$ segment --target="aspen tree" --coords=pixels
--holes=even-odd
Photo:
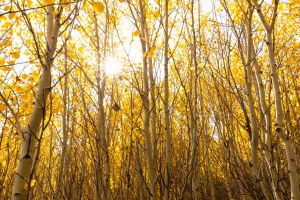
[[[275,199],[279,200],[283,198],[280,193],[280,187],[278,183],[278,175],[276,170],[276,166],[275,162],[276,160],[271,143],[272,143],[271,122],[271,117],[270,110],[267,106],[265,94],[265,90],[260,71],[258,62],[256,58],[256,54],[253,42],[252,34],[248,36],[251,52],[252,56],[251,60],[253,60],[253,64],[255,76],[255,80],[254,84],[256,84],[255,91],[256,89],[258,93],[257,98],[262,112],[262,116],[264,116],[264,127],[262,128],[265,133],[264,141],[262,141],[264,146],[263,151],[269,170],[271,178],[272,184],[272,189]]]
[[[62,149],[60,161],[60,165],[58,174],[57,179],[55,196],[58,200],[62,194],[61,195],[62,189],[62,180],[64,176],[65,169],[67,169],[67,164],[66,166],[67,159],[67,155],[66,157],[67,151],[67,146],[69,130],[68,126],[69,124],[69,106],[68,108],[69,102],[68,104],[69,99],[69,95],[68,82],[69,84],[68,77],[68,70],[67,51],[67,43],[64,48],[65,50],[65,57],[64,70],[65,74],[63,90],[63,105],[64,103],[63,111],[62,122],[63,134]]]
[[[12,197],[13,200],[22,200],[28,198],[28,192],[31,168],[32,168],[35,151],[35,146],[37,141],[39,137],[39,131],[41,124],[45,119],[46,110],[47,104],[47,99],[51,89],[51,68],[53,64],[54,58],[54,54],[56,50],[59,29],[61,25],[60,23],[60,19],[62,12],[62,8],[60,5],[58,14],[56,15],[53,14],[54,9],[52,4],[48,7],[47,18],[47,50],[45,60],[42,64],[43,68],[38,87],[34,106],[30,119],[22,139],[22,148],[20,157],[20,161],[15,175],[14,185]]]
[[[96,191],[95,196],[96,194],[96,199],[103,199],[107,200],[110,199],[110,164],[108,148],[108,132],[106,129],[106,121],[104,105],[106,82],[107,79],[106,74],[103,68],[101,62],[100,46],[99,27],[96,12],[94,11],[95,24],[96,36],[96,43],[97,65],[96,75],[97,83],[97,87],[98,107],[99,105],[98,111],[98,115],[96,139],[97,158],[96,165],[97,166],[96,171]],[[108,25],[109,27],[108,15],[109,15],[107,6],[106,4],[105,15],[105,24],[104,31],[105,29],[103,45],[104,43],[103,53],[103,57],[106,58],[106,52],[108,41]],[[103,167],[101,164],[101,157],[103,160]]]
[[[0,0],[0,199],[47,199],[51,200],[72,199],[145,199],[182,199],[271,199],[282,200],[292,197],[297,200],[297,173],[289,162],[291,156],[298,160],[300,139],[297,135],[299,128],[299,41],[297,36],[298,14],[298,0],[289,0],[278,5],[278,11],[274,12],[275,1],[256,0],[268,25],[272,24],[273,14],[278,12],[270,38],[273,44],[269,46],[267,31],[259,17],[253,0],[186,1],[110,0],[76,1],[66,0],[16,1]],[[61,15],[56,50],[52,57],[51,74],[47,70],[50,47],[46,40],[52,44],[52,31],[47,39],[46,12],[52,4],[54,13],[50,25],[54,31],[56,14]],[[21,156],[21,173],[27,172],[28,178],[14,176],[24,136],[28,154]],[[271,71],[270,57],[274,57],[278,88],[281,93],[275,99],[274,75]],[[12,194],[15,177],[17,184],[25,180],[22,193]],[[38,115],[40,132],[32,132],[37,120]],[[278,119],[281,115],[281,130],[276,131]],[[118,70],[113,66],[115,60]],[[62,16],[61,7],[65,10]],[[35,146],[31,146],[35,138]]]
[[[148,63],[150,83],[149,87],[150,93],[150,100],[151,102],[150,106],[151,117],[150,122],[151,120],[151,135],[152,151],[153,151],[152,155],[153,163],[155,171],[159,170],[158,169],[157,163],[158,153],[158,145],[157,126],[157,98],[156,87],[154,69],[154,63],[152,56],[148,56]],[[150,38],[149,34],[149,30],[147,26],[145,27],[147,27],[145,31],[146,33],[146,37],[149,38]],[[151,50],[151,43],[148,39],[147,45],[147,49]]]
[[[104,116],[103,110],[104,112],[103,103],[103,98],[104,98],[102,93],[101,80],[100,76],[101,76],[100,72],[103,70],[101,70],[100,53],[100,40],[98,30],[98,22],[96,14],[96,12],[94,12],[95,24],[96,46],[97,52],[97,65],[96,70],[97,84],[96,82],[97,87],[98,107],[99,105],[98,112],[98,116],[97,114],[98,120],[96,136],[96,161],[95,166],[96,164],[95,171],[95,198],[96,200],[100,200],[101,198],[102,184],[102,179],[101,174],[102,176],[101,155],[102,154],[101,147],[102,149],[101,144],[103,142],[104,136],[104,130],[103,123],[105,126],[105,122],[103,118]]]
[[[261,4],[259,4],[257,0],[253,0],[255,8],[259,16],[261,22],[265,30],[266,34],[266,44],[268,49],[268,53],[270,65],[271,75],[274,93],[275,111],[276,111],[275,122],[275,131],[278,136],[284,143],[288,166],[288,171],[291,187],[291,199],[296,200],[300,199],[299,180],[297,171],[296,156],[295,158],[294,148],[289,136],[285,132],[283,128],[283,111],[281,95],[281,91],[279,85],[279,78],[277,70],[277,65],[276,63],[274,49],[275,51],[275,45],[274,43],[275,37],[273,34],[277,16],[277,11],[279,3],[279,0],[274,0],[274,7],[271,19],[269,23],[266,20],[266,18],[261,8]]]
[[[256,116],[254,105],[254,100],[252,92],[252,68],[251,70],[252,62],[253,58],[252,57],[251,39],[252,31],[252,20],[253,10],[250,4],[248,6],[248,13],[246,25],[247,29],[247,62],[243,61],[246,84],[247,92],[248,103],[250,112],[251,132],[252,133],[251,138],[251,168],[253,176],[259,181],[259,184],[261,188],[265,198],[268,199],[270,198],[268,194],[264,183],[259,174],[259,168],[258,147],[259,133]]]
[[[191,136],[192,141],[191,164],[191,181],[192,197],[196,199],[200,198],[200,194],[199,181],[197,172],[199,171],[199,143],[198,118],[198,83],[198,78],[199,74],[198,67],[196,47],[195,17],[194,10],[195,3],[193,0],[191,3],[191,13],[192,33],[191,56],[191,66],[195,70],[191,71],[191,82],[192,84],[190,85],[191,89],[191,97],[192,95],[191,103],[192,101],[191,110],[191,128],[192,138]]]
[[[142,63],[143,67],[143,86],[144,86],[141,97],[142,99],[144,111],[144,132],[143,130],[144,135],[146,151],[146,155],[148,171],[150,182],[150,198],[154,200],[157,199],[157,191],[155,181],[156,183],[156,173],[154,165],[153,156],[153,151],[150,138],[150,116],[149,87],[148,68],[148,64],[146,55],[148,54],[146,44],[146,23],[145,4],[143,0],[139,0],[140,18],[141,35],[140,38],[142,49],[143,54],[143,59]]]
[[[170,197],[171,174],[171,146],[172,142],[171,139],[170,118],[169,97],[169,76],[168,61],[169,59],[168,54],[169,48],[168,41],[169,37],[168,30],[168,19],[169,15],[168,10],[168,4],[169,4],[168,0],[165,0],[165,14],[164,35],[164,95],[165,93],[164,99],[165,131],[166,138],[165,145],[166,164],[165,173],[164,186],[165,184],[164,193],[164,200],[168,200]]]
[[[238,48],[244,69],[244,75],[246,87],[246,93],[250,115],[251,139],[251,161],[250,166],[252,175],[256,181],[257,180],[265,198],[269,200],[269,196],[267,190],[262,178],[260,176],[259,168],[258,148],[259,136],[259,132],[256,114],[254,104],[254,100],[252,92],[252,71],[251,67],[253,58],[252,57],[252,50],[251,46],[252,36],[252,20],[253,10],[251,6],[252,5],[248,5],[248,9],[245,15],[247,36],[247,48],[246,52],[247,54],[246,59],[243,52],[243,46],[238,32],[233,18],[228,9],[227,4],[224,0],[222,4],[226,11],[229,16],[230,21],[233,28],[233,31],[238,43]]]
[[[207,166],[207,169],[204,170],[207,171],[208,176],[209,186],[211,198],[212,200],[216,200],[215,184],[214,184],[212,171],[211,168],[210,150],[209,148],[210,142],[210,137],[208,133],[209,129],[206,122],[207,119],[206,119],[204,111],[204,96],[203,92],[202,87],[203,86],[199,85],[200,91],[200,106],[201,124],[201,129],[203,132],[203,141],[205,148],[205,154],[204,158]]]

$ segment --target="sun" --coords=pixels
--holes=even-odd
[[[122,65],[118,59],[113,57],[107,57],[105,61],[104,67],[105,71],[105,72],[108,76],[112,76],[121,72],[122,68]]]

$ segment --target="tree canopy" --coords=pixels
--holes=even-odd
[[[27,199],[76,200],[149,199],[153,200],[186,199],[229,199],[300,200],[299,182],[300,140],[300,34],[299,30],[300,0],[126,0],[0,0],[0,199],[23,200]]]

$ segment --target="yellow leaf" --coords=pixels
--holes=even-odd
[[[10,6],[5,6],[4,9],[4,11],[9,11],[10,10]]]
[[[155,51],[156,47],[154,46],[152,47],[151,47],[148,53],[148,57],[151,58],[154,56]]]
[[[9,65],[14,65],[15,64],[15,60],[11,60],[9,61],[8,62]]]
[[[150,50],[151,51],[155,51],[156,50],[156,46],[155,45],[151,47]]]
[[[141,146],[142,144],[143,146],[145,142],[142,138],[140,141]]]
[[[101,2],[94,2],[92,5],[94,11],[101,13],[104,12],[105,7],[103,3]]]
[[[149,51],[148,56],[150,58],[152,58],[154,55],[154,51]]]
[[[8,16],[8,17],[10,20],[14,18],[16,15],[16,13],[10,13]]]
[[[45,3],[48,4],[54,4],[56,0],[45,0]]]
[[[222,7],[218,7],[216,10],[217,13],[218,11],[218,13],[223,11],[223,8]]]
[[[69,4],[70,3],[66,0],[61,0],[62,6],[65,8],[67,8]]]
[[[11,71],[12,69],[12,67],[4,66],[5,67],[1,67],[0,69],[3,71]]]
[[[6,46],[10,45],[11,41],[12,40],[8,39],[2,44],[5,46]]]
[[[3,167],[6,166],[6,161],[5,160],[1,162],[1,164]],[[5,132],[4,128],[5,129],[6,127],[8,129],[5,125],[3,128],[2,126],[2,132]]]
[[[35,179],[32,179],[30,185],[32,187],[35,185],[36,181]]]
[[[2,130],[3,133],[8,131],[10,129],[6,126],[4,126],[3,125]]]
[[[82,47],[81,45],[78,49],[78,52],[82,54],[84,51],[83,45]]]
[[[53,13],[54,17],[55,16],[59,14],[58,10],[54,10]]]
[[[53,105],[52,110],[53,113],[57,113],[61,111],[63,107],[63,105],[61,104],[55,104],[57,105]]]
[[[27,79],[28,78],[28,74],[22,74],[21,77],[23,79]]]
[[[133,36],[140,36],[140,32],[139,31],[135,31],[133,34]]]
[[[3,21],[7,18],[3,15],[1,16],[0,17],[0,21],[2,21],[3,19]]]
[[[82,6],[85,8],[87,0],[83,0]]]
[[[28,4],[28,7],[33,7],[33,3],[32,0],[26,0]]]
[[[20,57],[20,52],[16,52],[12,53],[12,58],[17,59]]]
[[[83,3],[83,8],[89,9],[89,5],[91,5],[87,3],[87,0],[85,0]]]
[[[24,91],[24,89],[20,86],[18,85],[13,86],[11,87],[15,92],[20,93]]]
[[[7,107],[6,106],[6,105],[1,103],[0,106],[0,111],[5,111]]]
[[[7,28],[11,26],[11,23],[8,21],[3,24],[2,25],[3,28]]]
[[[157,10],[152,14],[156,17],[159,17],[160,15],[160,14],[159,10]]]
[[[5,59],[1,57],[0,58],[0,65],[4,65],[5,63]]]

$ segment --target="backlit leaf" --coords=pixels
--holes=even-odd
[[[103,13],[105,8],[104,4],[101,2],[95,2],[91,5],[93,6],[93,10],[100,13]]]
[[[137,36],[135,37],[140,36],[140,32],[139,31],[135,31],[134,33],[133,31],[133,36]]]
[[[12,69],[12,67],[4,66],[5,67],[1,67],[0,70],[5,71],[11,71]]]
[[[20,52],[13,52],[12,54],[12,58],[17,59],[20,57]]]

